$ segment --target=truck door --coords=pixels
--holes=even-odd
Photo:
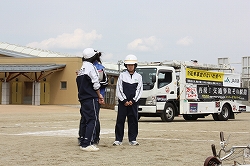
[[[157,94],[162,95],[167,95],[167,99],[176,99],[177,97],[177,83],[175,73],[174,74],[172,70],[160,70],[158,71],[158,75],[157,88],[158,86],[157,92],[158,90]]]

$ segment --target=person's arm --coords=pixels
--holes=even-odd
[[[127,100],[126,96],[123,91],[122,80],[122,72],[118,78],[116,88],[116,95],[120,101],[121,101],[125,104],[127,101]]]
[[[89,75],[93,84],[93,88],[96,92],[98,96],[98,102],[101,104],[105,104],[103,96],[101,94],[99,89],[100,87],[99,79],[99,75],[97,70],[93,65],[93,70],[91,70],[90,75]]]
[[[103,98],[102,94],[101,94],[99,89],[97,90],[96,91],[96,92],[98,96],[98,100],[99,104],[105,104],[104,98]]]
[[[139,82],[137,87],[136,94],[134,100],[137,102],[140,98],[142,94],[143,90],[143,84],[142,77],[143,76],[139,75]]]
[[[139,78],[138,81],[139,79],[138,84],[136,90],[135,97],[133,97],[133,99],[130,104],[131,104],[131,105],[139,100],[141,96],[143,90],[143,86],[142,77],[143,76],[139,75]]]

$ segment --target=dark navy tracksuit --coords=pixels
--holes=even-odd
[[[81,104],[80,112],[81,114],[81,120],[82,124],[79,132],[81,132],[82,137],[80,140],[80,146],[85,147],[86,147],[92,144],[93,140],[95,137],[95,128],[99,120],[99,109],[98,96],[96,92],[100,87],[99,79],[99,75],[98,72],[92,63],[85,61],[84,61],[82,66],[78,74],[76,79],[78,91],[78,98]]]
[[[101,64],[97,62],[99,61],[95,61],[93,64],[96,68],[99,74],[100,70],[104,71],[103,72],[103,79],[102,77],[101,81],[99,76],[100,88],[100,92],[104,98],[105,95],[105,92],[106,86],[108,83],[108,79],[104,68],[106,68]],[[98,119],[95,130],[95,132],[94,142],[92,143],[99,143],[100,137],[100,119],[99,121]],[[85,135],[85,126],[87,126],[83,123],[85,123],[81,117],[80,121],[79,130],[79,138],[81,142],[81,138]],[[100,105],[99,103],[97,111],[98,109],[98,113],[100,109]],[[99,113],[97,114],[98,118],[99,119]],[[98,75],[100,76],[100,74]]]
[[[131,75],[127,70],[123,72],[122,72],[119,77],[117,83],[116,92],[116,96],[117,96],[119,100],[117,117],[115,129],[115,140],[118,141],[122,142],[124,134],[124,124],[127,116],[128,124],[128,136],[129,142],[134,141],[136,141],[136,138],[138,134],[138,101],[140,98],[143,89],[142,78],[140,74],[136,72],[135,73]],[[134,103],[130,106],[126,106],[124,104],[128,101],[132,101]]]

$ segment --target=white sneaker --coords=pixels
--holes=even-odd
[[[131,141],[130,140],[129,145],[136,146],[140,144],[136,141]]]
[[[117,146],[122,145],[122,142],[118,141],[114,141],[113,146]]]
[[[84,147],[80,146],[80,149],[84,151],[90,152],[99,151],[99,148],[98,148],[93,145],[88,145],[90,146]]]

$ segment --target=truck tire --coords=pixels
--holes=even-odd
[[[183,117],[186,121],[196,121],[198,119],[197,115],[188,114],[184,114]]]
[[[229,119],[231,110],[228,104],[224,104],[222,108],[221,112],[218,116],[219,120],[222,121],[227,121]]]
[[[161,120],[165,122],[172,122],[174,118],[175,114],[175,106],[174,108],[173,104],[169,103],[166,103],[163,111],[161,115]]]

